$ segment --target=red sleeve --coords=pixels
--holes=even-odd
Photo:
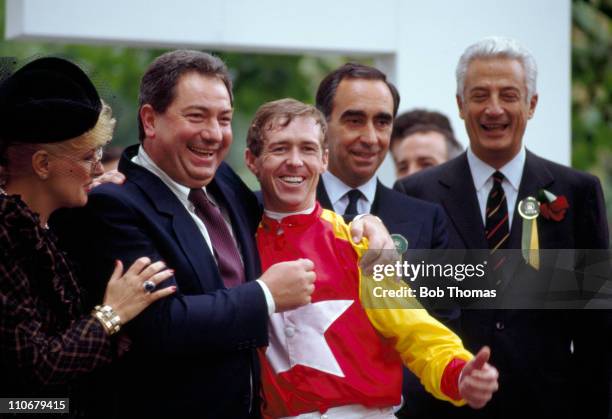
[[[441,390],[445,395],[454,400],[461,400],[462,398],[459,392],[458,383],[460,374],[464,367],[467,361],[458,358],[454,358],[446,367],[442,376],[441,383]]]

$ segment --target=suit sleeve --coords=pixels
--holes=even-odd
[[[230,289],[219,289],[204,293],[191,290],[187,293],[186,284],[197,282],[197,278],[192,278],[192,270],[173,266],[172,254],[168,250],[167,240],[172,240],[150,226],[150,221],[132,204],[125,199],[102,193],[93,193],[86,208],[73,211],[69,221],[71,234],[64,236],[70,243],[69,249],[79,263],[80,270],[94,296],[103,291],[110,276],[114,259],[123,261],[125,270],[139,257],[146,256],[154,261],[163,260],[172,268],[176,268],[175,276],[166,281],[162,286],[178,285],[177,293],[154,303],[128,324],[127,328],[132,338],[144,345],[153,353],[189,354],[216,351],[220,352],[250,349],[267,344],[267,305],[263,291],[255,281]]]
[[[40,314],[37,307],[40,303],[35,295],[24,294],[23,284],[29,284],[29,279],[21,266],[17,266],[13,263],[5,263],[5,255],[1,255],[0,276],[5,281],[0,288],[0,351],[3,357],[3,365],[10,365],[10,369],[17,370],[22,380],[37,385],[48,385],[68,383],[100,366],[110,363],[113,357],[113,349],[110,338],[99,323],[93,316],[85,315],[71,322],[64,330],[54,333],[49,332],[48,322]]]
[[[443,209],[438,205],[436,205],[435,210],[434,223],[433,227],[431,249],[448,249],[448,230],[447,232],[448,221],[447,217]]]

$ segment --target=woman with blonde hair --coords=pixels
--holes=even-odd
[[[156,288],[174,273],[161,262],[153,262],[145,257],[138,259],[125,273],[119,260],[108,283],[103,300],[91,313],[83,313],[81,292],[72,265],[58,246],[56,238],[47,225],[48,217],[58,208],[84,206],[95,177],[103,173],[100,162],[102,147],[110,141],[115,123],[109,107],[101,101],[95,88],[87,76],[78,66],[64,59],[48,57],[32,61],[8,77],[0,86],[0,239],[0,397],[71,396],[70,385],[83,375],[112,361],[124,345],[117,345],[121,327],[153,302],[174,292],[174,287]]]

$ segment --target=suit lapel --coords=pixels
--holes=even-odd
[[[131,158],[137,151],[137,146],[127,149],[121,161],[119,169],[125,174],[129,181],[135,183],[149,200],[159,216],[170,220],[175,237],[183,252],[193,269],[196,278],[198,278],[203,291],[210,288],[212,280],[217,288],[224,287],[218,270],[214,270],[214,278],[210,278],[211,266],[216,266],[216,262],[207,244],[201,234],[193,234],[199,230],[193,219],[182,204],[174,194],[157,176],[145,169],[131,162]]]
[[[448,168],[439,178],[439,182],[443,187],[448,189],[448,193],[442,194],[441,202],[461,238],[465,244],[465,248],[472,249],[487,249],[488,245],[485,238],[484,231],[484,227],[472,176],[469,167],[466,153],[463,154],[450,162]]]
[[[376,193],[370,211],[370,213],[379,217],[383,222],[391,234],[402,234],[408,241],[411,248],[420,244],[421,230],[423,226],[421,214],[415,213],[410,206],[398,208],[393,196],[394,192],[388,189],[379,181],[377,181]],[[397,217],[400,211],[409,213],[409,217]],[[402,222],[396,222],[399,218]],[[427,244],[422,245],[427,246]]]
[[[370,208],[370,213],[378,216],[382,219],[389,219],[387,211],[386,211],[388,207],[388,203],[384,192],[382,184],[377,179],[377,184],[374,199]]]
[[[513,210],[513,220],[511,228],[508,249],[521,249],[522,219],[517,210],[519,202],[529,196],[533,197],[537,199],[537,194],[540,189],[548,188],[554,182],[554,178],[545,165],[538,162],[539,158],[527,150],[525,163],[519,189],[515,208]],[[539,222],[538,227],[542,226]]]
[[[334,209],[331,202],[324,185],[322,177],[320,177],[317,187],[317,199],[322,207],[329,210],[334,211]]]

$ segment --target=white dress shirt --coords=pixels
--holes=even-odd
[[[517,201],[518,191],[521,180],[526,157],[526,151],[522,146],[518,154],[511,160],[498,170],[504,175],[504,179],[502,183],[508,207],[508,216],[509,226],[511,227]],[[483,222],[486,226],[486,205],[489,194],[493,186],[493,181],[492,176],[497,170],[477,157],[469,147],[467,150],[467,157],[471,174],[473,179]]]
[[[140,146],[137,155],[133,157],[131,161],[135,164],[141,166],[155,175],[173,192],[194,221],[203,237],[212,255],[214,255],[213,246],[205,225],[196,213],[194,204],[187,198],[191,189],[176,182],[158,166],[148,155],[142,146]],[[263,290],[266,300],[268,308],[268,313],[271,314],[275,312],[275,304],[271,292],[265,283],[258,279],[257,281]],[[229,215],[225,209],[218,205],[220,209],[225,222],[234,241],[239,250],[240,246],[234,234]],[[206,196],[216,205],[217,204],[211,194]],[[206,193],[206,187],[203,187],[204,192]],[[241,258],[242,260],[242,255],[238,252]]]

